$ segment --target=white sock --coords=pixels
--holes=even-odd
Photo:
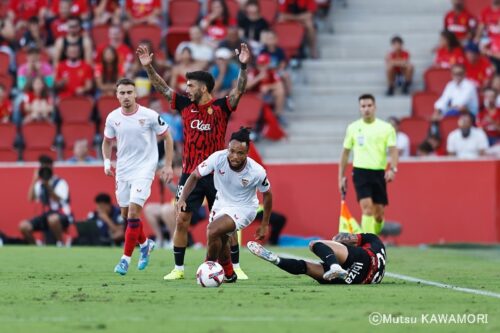
[[[143,248],[147,246],[148,244],[148,239],[146,239],[146,241],[144,243],[140,244],[140,247]]]
[[[280,263],[280,257],[278,255],[277,259],[273,262],[276,266],[277,265]]]
[[[233,262],[233,269],[240,269],[240,267],[239,263],[235,264]]]
[[[131,257],[124,255],[122,255],[121,259],[122,259],[126,260],[128,264],[130,264],[131,258]]]
[[[175,265],[175,269],[182,271],[184,271],[184,265],[180,266]]]

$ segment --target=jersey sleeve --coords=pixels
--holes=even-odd
[[[268,180],[266,171],[263,168],[262,171],[260,175],[257,187],[258,191],[263,193],[269,191],[269,190],[271,186],[269,180]]]
[[[227,96],[216,100],[214,103],[214,104],[219,105],[224,112],[228,115],[237,110],[236,109],[236,108],[233,109],[230,104],[229,101],[229,97]]]
[[[179,94],[173,91],[172,96],[171,105],[172,109],[174,109],[178,111],[182,114],[183,110],[191,104],[191,100],[185,96]]]
[[[68,201],[69,197],[69,187],[67,183],[64,179],[60,179],[56,186],[54,190],[54,193],[63,201]]]
[[[156,135],[164,135],[169,128],[169,125],[162,119],[160,115],[155,112],[152,112],[151,115],[152,128]]]
[[[343,144],[343,148],[351,150],[354,146],[354,138],[352,134],[351,126],[349,126],[346,131],[346,133]]]
[[[391,126],[393,125],[389,125],[388,132],[387,143],[387,147],[395,147],[397,142],[395,129]]]
[[[204,161],[199,165],[197,169],[199,173],[202,177],[208,175],[214,171],[216,167],[219,155],[219,151],[211,155]]]
[[[108,139],[114,139],[116,136],[116,132],[111,119],[110,115],[107,116],[104,131],[104,137],[106,137]]]
[[[375,235],[371,233],[359,233],[361,234],[357,234],[358,239],[357,246],[362,246],[366,244],[372,244],[380,240],[379,239],[376,235]]]

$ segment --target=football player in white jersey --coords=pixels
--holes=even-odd
[[[263,239],[267,232],[272,206],[272,195],[265,169],[251,158],[247,157],[250,143],[248,129],[243,128],[232,134],[228,149],[213,153],[192,172],[185,184],[182,194],[177,203],[177,211],[181,213],[186,207],[186,201],[199,179],[213,172],[215,186],[217,190],[217,196],[211,211],[207,233],[208,247],[206,261],[218,261],[225,269],[225,282],[235,282],[237,278],[231,265],[226,265],[230,260],[228,238],[236,231],[243,229],[252,223],[255,218],[259,203],[257,196],[257,190],[263,193],[263,203],[264,209],[263,218],[255,236],[256,241]]]
[[[140,256],[137,269],[142,270],[148,265],[150,254],[156,244],[145,236],[140,218],[142,209],[151,192],[151,187],[159,157],[157,145],[157,136],[165,139],[165,165],[161,171],[161,179],[169,183],[173,176],[172,166],[173,150],[173,140],[166,124],[159,116],[157,112],[137,104],[135,85],[132,80],[125,78],[117,81],[117,98],[120,103],[121,107],[111,112],[106,118],[102,148],[105,175],[115,176],[116,186],[116,196],[122,215],[127,222],[125,237],[124,253],[120,261],[115,268],[115,272],[123,275],[127,273],[133,251],[136,245],[140,244]],[[110,159],[111,155],[113,140],[116,140],[117,148],[117,159],[115,172],[113,172]]]

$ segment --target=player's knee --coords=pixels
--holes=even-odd
[[[19,228],[21,232],[30,232],[32,231],[32,227],[29,221],[25,220],[23,221],[21,221],[20,225],[19,223]]]
[[[47,221],[50,227],[51,226],[55,226],[59,224],[60,222],[59,216],[56,214],[52,214],[47,217]]]
[[[220,236],[220,228],[219,228],[214,224],[216,223],[210,223],[207,228],[207,237],[210,239],[212,239]]]
[[[176,219],[176,229],[178,230],[185,231],[187,232],[189,227],[190,221],[189,217],[181,213],[181,214],[178,215]]]

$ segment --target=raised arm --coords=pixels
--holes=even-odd
[[[147,46],[143,45],[139,45],[137,49],[136,53],[140,60],[141,64],[145,69],[151,82],[155,89],[163,95],[170,101],[171,101],[173,94],[173,89],[169,87],[162,77],[157,73],[152,65],[153,53],[149,53]]]
[[[237,85],[236,87],[232,89],[229,95],[229,101],[231,108],[235,109],[236,108],[241,97],[245,91],[248,79],[247,66],[250,60],[251,56],[248,47],[245,43],[241,43],[241,51],[236,49],[235,51],[239,58],[241,65],[238,78]]]

